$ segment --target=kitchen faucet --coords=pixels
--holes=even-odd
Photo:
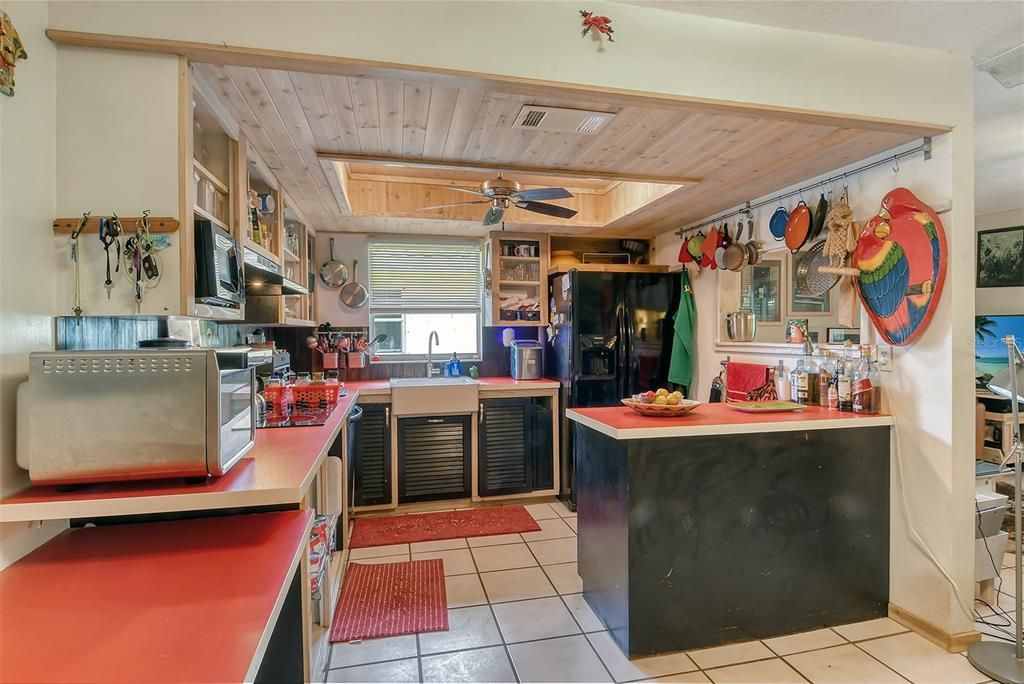
[[[431,331],[428,340],[428,349],[426,367],[426,377],[431,378],[440,374],[440,370],[434,366],[432,359],[433,347],[434,344],[439,344],[439,338],[436,331]]]

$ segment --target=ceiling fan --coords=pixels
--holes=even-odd
[[[572,198],[573,194],[564,188],[558,187],[521,190],[519,183],[504,179],[500,173],[497,178],[482,182],[479,189],[475,189],[451,186],[451,190],[478,195],[485,199],[420,208],[421,211],[476,204],[491,204],[481,222],[486,226],[495,225],[501,222],[505,212],[511,205],[528,211],[568,219],[579,213],[575,210],[540,201]]]

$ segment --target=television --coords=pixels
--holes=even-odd
[[[1019,315],[1002,315],[976,316],[975,329],[976,359],[976,377],[977,387],[983,389],[987,387],[987,383],[994,375],[1008,366],[1008,353],[1003,338],[1011,333],[1016,337],[1018,346],[1024,346],[1024,314]]]

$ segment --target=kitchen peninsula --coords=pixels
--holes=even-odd
[[[636,657],[781,635],[887,615],[889,595],[889,459],[891,416],[860,416],[811,407],[795,413],[746,414],[719,404],[706,404],[685,417],[645,418],[624,407],[572,409],[565,413],[575,424],[578,487],[579,570],[585,597],[626,655]]]

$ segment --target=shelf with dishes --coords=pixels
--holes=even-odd
[[[485,324],[516,326],[542,326],[547,324],[546,308],[549,237],[545,235],[525,233],[496,232],[490,234],[486,244],[485,261],[490,277],[488,292],[489,306],[485,307]]]

